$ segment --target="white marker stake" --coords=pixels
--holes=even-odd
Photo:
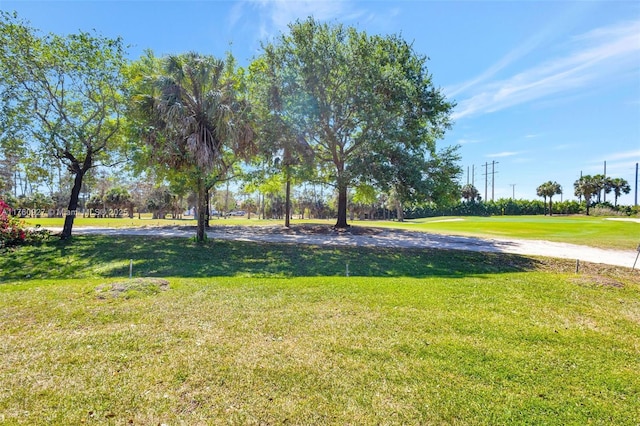
[[[132,276],[132,269],[133,261],[134,260],[130,259],[129,277],[131,280]]]

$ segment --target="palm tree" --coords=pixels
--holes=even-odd
[[[611,178],[607,177],[602,174],[598,174],[591,177],[593,182],[596,186],[596,192],[594,193],[596,196],[598,205],[603,199],[603,193],[606,194],[610,193],[612,189]]]
[[[545,184],[541,184],[541,185],[537,187],[536,192],[537,195],[543,197],[544,199],[544,210],[545,208],[544,214],[546,217],[546,208],[547,204],[546,200],[547,196],[547,191],[545,190],[546,182]]]
[[[555,195],[562,194],[562,189],[561,185],[554,181],[549,181],[540,185],[537,189],[537,195],[544,197],[545,201],[545,209],[546,207],[546,198],[549,197],[549,202],[548,206],[549,210],[549,215],[552,216],[552,197]]]
[[[619,178],[615,178],[610,180],[610,184],[612,189],[613,189],[615,198],[614,199],[614,206],[617,207],[617,201],[619,197],[622,193],[629,194],[631,190],[629,183],[625,179]]]
[[[582,196],[585,198],[586,206],[586,215],[589,215],[589,209],[591,201],[591,198],[601,190],[601,179],[597,176],[584,175],[579,179],[574,182],[574,188],[576,196]]]
[[[222,60],[194,53],[181,54],[169,56],[160,61],[154,61],[153,74],[146,77],[153,82],[138,99],[139,110],[143,111],[147,122],[146,139],[151,151],[151,156],[155,162],[188,175],[196,189],[197,199],[197,241],[204,241],[207,210],[208,190],[217,182],[225,177],[232,164],[237,158],[247,156],[253,152],[253,133],[247,121],[248,104],[238,96],[238,82],[233,73],[234,62],[232,57]]]
[[[470,202],[475,200],[479,198],[479,191],[476,189],[474,185],[470,184],[465,184],[461,189],[461,193],[463,198],[468,202]]]

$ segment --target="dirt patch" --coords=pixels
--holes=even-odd
[[[580,286],[592,288],[593,287],[605,287],[624,288],[624,283],[610,277],[598,275],[594,276],[590,275],[576,277],[571,279],[571,283],[572,282]]]
[[[580,262],[577,274],[576,271],[576,263],[574,260],[546,257],[537,257],[537,270],[548,272],[571,273],[583,276],[604,276],[611,277],[618,280],[630,280],[634,282],[640,283],[640,271],[629,268],[618,266],[598,263],[586,262]]]
[[[336,228],[331,226],[317,225],[301,225],[299,226],[291,227],[289,228],[281,227],[281,231],[283,234],[302,235],[378,235],[385,231],[380,228],[355,226],[351,226],[347,228]]]
[[[119,298],[123,298],[127,299],[132,298],[157,294],[162,291],[165,291],[169,289],[169,283],[167,280],[158,278],[135,278],[124,281],[120,281],[108,284],[101,285],[96,288],[96,296],[98,299]]]

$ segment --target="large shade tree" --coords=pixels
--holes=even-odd
[[[349,187],[365,184],[396,191],[405,200],[426,195],[436,196],[455,186],[439,184],[433,188],[434,177],[452,180],[459,171],[455,163],[457,157],[452,149],[444,153],[445,161],[437,157],[435,142],[449,125],[449,114],[452,106],[434,86],[426,67],[426,57],[416,54],[411,45],[396,36],[374,36],[340,25],[322,24],[311,18],[290,25],[290,32],[263,47],[266,66],[278,84],[278,114],[297,137],[304,139],[312,149],[320,178],[336,187],[338,195],[337,228],[347,227],[347,196]],[[448,172],[440,173],[444,164],[452,166]]]
[[[0,11],[0,81],[4,93],[11,93],[12,99],[9,105],[12,114],[29,114],[25,119],[19,120],[12,115],[13,123],[20,122],[25,125],[29,136],[39,144],[39,153],[44,156],[51,156],[62,162],[73,176],[73,183],[61,238],[70,238],[84,176],[93,168],[111,160],[116,148],[122,141],[119,133],[123,108],[121,92],[123,79],[121,74],[125,53],[121,39],[111,39],[83,32],[66,36],[43,35],[13,14]]]
[[[168,56],[161,59],[156,58],[150,52],[129,71],[132,81],[133,127],[146,143],[146,157],[155,165],[168,170],[178,171],[188,177],[197,195],[197,228],[196,241],[205,240],[205,227],[207,220],[208,190],[228,173],[235,160],[250,155],[253,151],[253,132],[247,121],[248,103],[242,98],[241,81],[235,71],[235,63],[230,56],[223,60],[195,53]]]
[[[256,59],[249,65],[249,91],[252,108],[252,120],[255,126],[260,155],[257,160],[262,163],[261,169],[254,176],[263,175],[274,169],[283,175],[285,190],[284,222],[286,228],[290,226],[291,207],[291,189],[293,178],[308,179],[313,176],[313,152],[304,136],[294,124],[283,103],[284,99],[282,93],[287,90],[285,75],[277,72],[279,67],[275,66],[274,58],[268,56],[274,52],[270,51],[264,56]],[[263,183],[266,176],[262,176]]]

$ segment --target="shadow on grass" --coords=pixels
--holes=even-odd
[[[447,276],[455,277],[491,273],[500,273],[535,270],[539,261],[518,255],[449,250],[354,247],[332,247],[214,240],[199,244],[185,238],[167,238],[128,236],[92,236],[75,236],[70,242],[55,240],[39,246],[25,247],[3,253],[0,262],[0,281],[28,279],[110,277],[129,276],[129,259],[133,259],[133,276],[171,276],[194,277],[227,276],[295,277],[308,276],[344,276],[349,271],[349,276],[404,277]]]

